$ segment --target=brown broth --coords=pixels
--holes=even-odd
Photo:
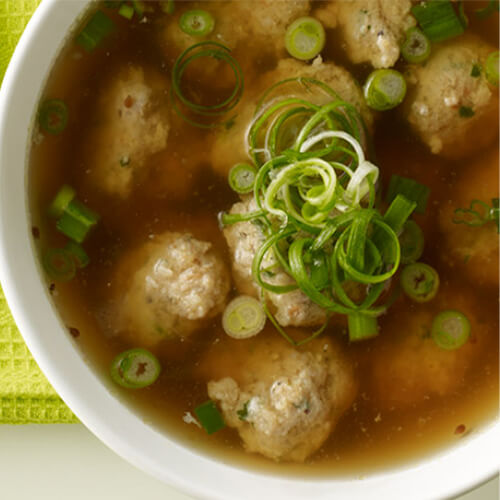
[[[210,321],[203,330],[183,342],[165,340],[155,351],[162,363],[163,371],[158,382],[148,388],[135,392],[119,389],[109,381],[108,366],[116,354],[132,346],[121,339],[112,328],[113,282],[116,265],[128,250],[167,230],[189,230],[197,237],[210,240],[228,258],[224,240],[218,228],[216,214],[238,200],[224,179],[213,174],[207,160],[214,134],[182,125],[170,132],[167,155],[161,153],[151,158],[148,175],[135,187],[131,197],[123,201],[92,190],[86,182],[87,170],[92,166],[84,164],[85,134],[93,125],[91,111],[102,82],[119,67],[136,62],[154,67],[167,78],[176,55],[171,49],[162,50],[156,41],[165,20],[144,24],[126,21],[107,10],[119,27],[116,34],[90,57],[69,42],[51,72],[43,97],[64,98],[72,112],[66,132],[59,137],[46,137],[32,146],[29,184],[33,225],[41,231],[36,243],[40,249],[63,245],[65,240],[55,229],[53,221],[45,216],[47,206],[62,183],[77,187],[79,198],[103,217],[85,245],[92,262],[69,284],[56,284],[52,294],[65,324],[81,332],[76,340],[89,363],[115,395],[136,408],[143,419],[177,439],[225,462],[277,473],[300,475],[359,475],[410,461],[454,444],[492,420],[498,409],[498,291],[471,285],[453,274],[441,261],[441,236],[437,221],[441,204],[453,199],[455,179],[467,169],[468,161],[448,162],[428,152],[393,112],[386,113],[378,123],[374,143],[383,184],[395,173],[412,177],[432,188],[428,212],[418,219],[425,231],[426,247],[423,259],[438,270],[445,290],[457,289],[468,301],[480,324],[483,345],[481,362],[468,372],[459,390],[440,398],[430,397],[408,408],[382,408],[370,383],[369,358],[383,355],[392,331],[391,315],[420,308],[404,298],[399,298],[391,313],[381,319],[382,332],[387,325],[389,332],[371,341],[349,345],[342,326],[331,326],[324,335],[337,336],[355,365],[360,388],[357,400],[319,451],[305,464],[275,464],[259,456],[245,454],[236,431],[228,428],[211,436],[182,421],[182,416],[207,399],[206,383],[209,379],[198,372],[199,361],[217,344],[232,344],[221,328],[220,316]],[[362,81],[367,72],[367,67],[350,65],[337,44],[329,44],[337,49],[325,52],[325,59],[343,64]],[[495,44],[498,37],[498,16],[482,24],[471,16],[471,28]],[[254,77],[273,66],[273,60],[255,57]],[[169,174],[170,186],[158,185],[156,174],[164,168]],[[279,335],[268,325],[262,335]],[[240,48],[234,52],[236,59],[245,57]],[[194,177],[186,189],[186,172]]]

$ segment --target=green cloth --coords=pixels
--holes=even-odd
[[[15,324],[2,291],[0,290],[0,423],[11,424],[39,423],[74,423],[78,421],[74,415],[58,396],[36,364],[22,338]],[[0,84],[3,78],[7,65],[22,32],[32,14],[41,0],[0,0]]]

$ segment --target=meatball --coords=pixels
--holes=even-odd
[[[206,38],[223,44],[232,50],[240,43],[261,45],[266,49],[278,50],[284,48],[284,36],[287,28],[295,19],[308,14],[310,7],[310,0],[290,0],[284,1],[268,0],[234,1],[229,10],[225,2],[220,3],[200,2],[193,4],[190,8],[207,10],[212,15],[215,21],[214,31]],[[167,46],[174,47],[181,51],[200,41],[199,37],[194,37],[183,32],[178,25],[182,10],[173,19],[169,17],[167,26],[163,36]]]
[[[332,63],[324,63],[321,57],[317,57],[311,65],[290,58],[281,60],[276,68],[263,76],[256,92],[252,94],[247,94],[237,108],[238,114],[232,127],[224,133],[220,133],[216,139],[212,151],[212,165],[216,172],[225,176],[233,165],[242,161],[248,161],[245,140],[245,134],[255,112],[258,99],[263,92],[273,85],[283,80],[301,76],[318,80],[327,84],[344,100],[355,106],[360,113],[370,131],[373,125],[373,114],[366,105],[361,88],[358,83],[348,71]],[[294,90],[293,94],[322,105],[333,99],[330,95],[325,93],[313,94],[308,86],[303,85]]]
[[[134,179],[147,163],[148,157],[166,148],[170,125],[167,109],[168,101],[166,97],[167,85],[161,76],[153,72],[147,73],[145,69],[137,66],[131,66],[123,69],[111,78],[103,88],[98,98],[97,109],[93,117],[93,125],[86,143],[86,162],[89,167],[89,180],[93,185],[109,194],[125,198],[131,193]]]
[[[392,67],[399,58],[401,44],[405,37],[405,33],[410,27],[415,26],[416,22],[410,11],[412,4],[410,0],[356,0],[350,1],[325,2],[323,6],[316,11],[315,15],[328,28],[339,28],[346,48],[347,57],[354,63],[369,63],[376,68],[385,68]]]
[[[232,261],[233,276],[237,288],[242,294],[258,296],[260,287],[254,282],[252,275],[252,265],[254,257],[264,240],[261,230],[255,223],[246,221],[230,225],[224,229],[224,235],[228,244]],[[277,294],[266,291],[266,297],[277,320],[283,326],[315,326],[323,324],[326,320],[326,312],[298,289],[284,294]],[[293,284],[294,280],[279,266],[271,252],[266,255],[265,267],[268,271],[265,280],[274,285],[286,285]],[[245,201],[235,204],[229,213],[249,213],[257,209],[254,199],[248,196]]]
[[[211,318],[222,311],[230,286],[229,275],[222,260],[214,251],[211,243],[195,239],[191,234],[167,232],[148,243],[128,257],[120,270],[121,274],[129,275],[121,292],[122,296],[120,316],[123,329],[131,340],[140,345],[153,345],[165,338],[182,338],[188,336],[202,325],[204,319]],[[132,274],[130,269],[137,269]]]
[[[432,303],[424,305],[415,305],[409,308],[391,310],[391,316],[382,327],[382,341],[373,352],[371,379],[381,406],[388,408],[403,408],[419,404],[432,397],[442,397],[458,391],[464,383],[464,378],[477,360],[482,341],[486,335],[495,335],[494,327],[480,322],[475,318],[482,317],[472,297],[465,297],[452,286],[444,285]],[[471,337],[463,346],[455,350],[444,350],[435,343],[430,334],[432,322],[435,314],[448,309],[457,310],[465,314],[471,322]]]
[[[439,222],[444,244],[440,254],[443,260],[448,266],[465,275],[473,285],[498,287],[499,281],[499,238],[497,224],[491,221],[482,226],[472,226],[454,223],[455,210],[459,208],[469,208],[472,201],[477,200],[482,201],[491,206],[493,198],[499,198],[499,155],[497,149],[483,156],[463,170],[453,191],[454,200],[440,210]]]
[[[498,134],[498,98],[497,91],[490,87],[482,71],[479,76],[474,76],[473,69],[477,64],[483,64],[488,55],[496,49],[473,35],[466,35],[434,47],[430,58],[425,65],[414,66],[410,69],[409,80],[410,86],[408,95],[401,110],[416,133],[432,152],[450,158],[462,158],[487,147]]]
[[[351,366],[337,346],[327,339],[317,339],[300,350],[293,347],[281,338],[264,338],[259,336],[250,349],[233,352],[233,357],[238,357],[239,375],[209,381],[208,386],[209,397],[219,403],[226,423],[238,431],[246,449],[278,461],[302,462],[318,449],[332,432],[341,416],[353,402],[357,390]]]

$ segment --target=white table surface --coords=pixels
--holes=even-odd
[[[82,425],[29,425],[25,426],[0,426],[0,499],[5,500],[159,500],[193,500],[192,498],[180,493],[138,470],[124,461],[105,446]],[[461,500],[500,500],[498,478],[459,499]]]

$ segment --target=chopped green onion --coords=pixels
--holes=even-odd
[[[500,54],[499,50],[494,52],[490,53],[486,60],[485,67],[485,74],[487,79],[489,83],[497,87],[499,86],[499,76]]]
[[[71,186],[67,185],[63,185],[58,192],[56,196],[52,202],[48,210],[49,215],[54,218],[58,218],[62,216],[69,204],[76,196],[76,192]]]
[[[392,203],[399,193],[409,200],[418,203],[414,211],[421,214],[425,213],[427,203],[430,193],[430,189],[426,186],[417,182],[413,179],[402,177],[397,175],[393,175],[390,180],[386,199],[387,203]]]
[[[474,116],[475,114],[474,110],[470,107],[465,106],[461,106],[459,109],[459,113],[460,117],[465,118],[469,118]]]
[[[85,238],[92,227],[96,225],[99,219],[99,216],[77,200],[73,199],[67,206],[63,214],[56,224],[57,229],[71,239],[80,244]]]
[[[400,232],[408,218],[416,208],[417,204],[415,201],[411,201],[401,194],[397,194],[388,209],[384,215],[384,220],[392,229],[396,233]]]
[[[169,15],[174,13],[175,9],[175,5],[174,0],[162,0],[160,4],[161,9],[164,13],[169,14]]]
[[[38,115],[38,121],[42,130],[53,135],[57,135],[64,131],[68,122],[68,108],[64,101],[57,99],[46,100],[41,106]]]
[[[78,268],[85,268],[89,264],[90,260],[87,254],[81,245],[72,241],[68,241],[66,245],[65,250],[69,252],[73,257]]]
[[[424,33],[417,27],[411,27],[406,33],[406,37],[401,47],[401,53],[403,57],[407,62],[416,64],[421,63],[427,60],[431,52],[431,43]]]
[[[433,1],[427,1],[421,4],[412,7],[411,12],[417,20],[422,30],[431,42],[440,42],[455,37],[464,33],[465,27],[463,22],[456,13],[452,3],[448,0],[437,0]]]
[[[401,248],[401,262],[404,264],[410,264],[419,260],[422,255],[424,247],[424,235],[422,230],[416,222],[412,220],[409,220],[404,224],[402,233],[399,235],[399,239]]]
[[[323,50],[325,43],[325,31],[322,24],[317,20],[311,17],[302,17],[294,21],[287,29],[285,36],[285,46],[290,55],[300,60],[309,60],[314,58]]]
[[[60,248],[56,248],[54,249],[49,249],[45,251],[42,257],[43,266],[50,279],[63,282],[73,279],[76,273],[76,264],[71,254],[67,250]]]
[[[118,13],[121,16],[129,20],[133,18],[135,12],[134,7],[128,4],[124,3],[120,6]]]
[[[139,18],[142,18],[148,8],[144,1],[138,0],[132,0],[132,3],[133,7]]]
[[[253,189],[257,172],[257,169],[253,166],[248,164],[240,163],[242,164],[237,164],[231,168],[228,179],[230,187],[236,192],[240,194],[245,194],[251,192]]]
[[[454,310],[449,310],[439,313],[434,319],[431,328],[431,336],[436,344],[443,349],[448,350],[458,349],[466,343],[470,335],[471,326],[467,317],[461,312]]]
[[[383,111],[391,109],[401,104],[405,97],[407,88],[404,76],[398,71],[391,69],[379,69],[372,72],[369,76],[364,87],[364,93],[365,99],[369,107],[379,111]]]
[[[475,15],[481,19],[485,19],[487,18],[495,12],[496,12],[500,11],[500,4],[498,0],[489,0],[489,2],[487,6],[481,9],[479,9],[475,10]]]
[[[372,338],[378,335],[378,327],[376,318],[362,314],[355,314],[357,313],[348,315],[348,325],[349,339],[351,342],[363,340],[367,339]]]
[[[215,26],[215,21],[212,14],[207,11],[199,9],[189,10],[182,15],[179,21],[179,25],[182,31],[189,35],[196,36],[205,36],[210,34],[213,30]]]
[[[161,370],[161,366],[158,360],[152,353],[145,349],[140,348],[136,348],[122,352],[112,361],[110,370],[113,381],[123,387],[134,389],[144,388],[154,383],[160,375]]]
[[[194,411],[195,415],[197,416],[200,423],[207,433],[207,434],[211,434],[217,432],[225,427],[225,423],[223,418],[216,406],[215,402],[210,400],[197,407]]]
[[[428,265],[423,263],[416,263],[408,265],[404,268],[401,274],[401,287],[408,297],[417,302],[427,302],[434,298],[437,293],[439,286],[439,276],[435,269]]]
[[[266,321],[266,316],[263,308],[261,302],[254,298],[249,296],[239,296],[228,304],[223,314],[222,321],[223,328],[228,336],[238,339],[247,339],[259,333],[264,328]]]
[[[77,37],[76,42],[88,52],[92,52],[102,41],[106,37],[114,30],[114,22],[105,14],[102,11],[98,10],[91,18]]]
[[[482,226],[491,221],[496,223],[498,226],[499,220],[498,198],[493,198],[491,208],[486,202],[479,200],[472,200],[470,204],[469,208],[459,208],[454,211],[453,223],[458,224],[464,224],[470,226]]]

